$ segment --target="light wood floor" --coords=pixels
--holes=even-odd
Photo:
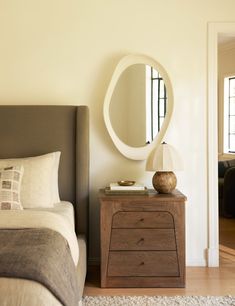
[[[219,220],[219,238],[220,244],[221,244],[227,247],[235,249],[235,218],[226,218],[220,217]]]

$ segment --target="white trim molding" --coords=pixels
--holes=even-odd
[[[218,55],[218,39],[219,35],[233,36],[235,33],[235,23],[212,22],[208,24],[208,93],[207,116],[207,154],[208,176],[208,267],[214,267],[219,266],[219,256],[218,223],[218,123],[217,119],[218,111],[218,96],[217,92],[218,86],[217,82],[218,74],[218,65],[217,61]]]

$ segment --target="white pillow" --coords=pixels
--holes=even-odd
[[[52,186],[52,190],[53,194],[52,193],[53,202],[54,204],[60,202],[59,190],[58,183],[58,176],[59,164],[60,160],[61,152],[55,152],[50,154],[54,154],[54,163],[52,173],[52,182],[53,182]]]
[[[59,161],[61,152],[54,152],[43,155],[34,157],[23,158],[9,159],[0,159],[0,168],[17,165],[23,165],[24,169],[24,174],[22,179],[21,192],[21,203],[24,208],[45,207],[53,207],[55,202],[56,203],[60,201],[59,197],[58,184],[58,175]]]
[[[23,166],[9,166],[0,170],[0,209],[3,210],[15,210],[19,209],[22,210],[23,208],[21,204],[20,197],[21,183],[24,170]]]

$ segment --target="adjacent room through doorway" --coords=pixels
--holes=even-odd
[[[220,263],[226,263],[227,260],[231,260],[235,261],[235,209],[233,208],[235,203],[235,33],[222,33],[218,35],[218,176],[218,192],[219,214],[219,243]]]

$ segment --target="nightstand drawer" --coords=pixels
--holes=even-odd
[[[112,229],[110,246],[110,250],[176,250],[175,237],[174,233],[174,229]]]
[[[131,251],[118,251],[116,252],[110,252],[109,259],[108,276],[112,277],[116,276],[120,277],[121,276],[128,277],[126,276],[135,277],[165,277],[169,276],[173,277],[175,276],[179,276],[179,270],[176,251],[137,251],[139,252]]]
[[[112,227],[115,228],[174,228],[173,219],[172,215],[168,212],[157,211],[145,212],[138,212],[133,211],[129,212],[117,212],[113,217]]]

